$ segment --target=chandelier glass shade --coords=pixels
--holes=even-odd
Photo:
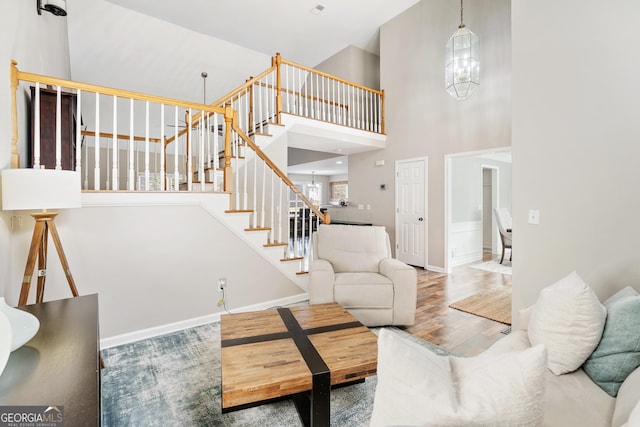
[[[445,81],[447,92],[454,98],[458,100],[464,100],[471,96],[475,90],[479,85],[480,64],[479,57],[479,44],[478,37],[462,23],[462,1],[461,3],[461,22],[459,28],[449,39],[446,45],[445,54]]]

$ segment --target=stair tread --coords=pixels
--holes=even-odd
[[[246,231],[270,231],[273,229],[269,227],[249,227],[244,229]]]
[[[295,273],[297,274],[295,275],[305,275],[310,273],[307,271],[300,271]]]
[[[285,242],[274,242],[272,243],[266,243],[262,246],[267,247],[273,247],[282,246],[286,246],[289,244]]]
[[[305,259],[302,257],[294,257],[290,258],[284,258],[280,259],[281,262],[294,261],[299,261]]]
[[[251,210],[225,210],[225,213],[252,213],[255,211]]]

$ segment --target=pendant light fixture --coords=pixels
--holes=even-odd
[[[445,56],[445,80],[447,92],[454,98],[458,100],[464,100],[471,96],[479,84],[479,71],[480,67],[479,56],[479,46],[478,37],[463,24],[463,0],[460,0],[460,24],[457,31],[451,36],[446,45]]]

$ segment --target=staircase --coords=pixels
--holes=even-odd
[[[197,202],[306,292],[309,233],[321,223],[330,223],[330,217],[307,199],[286,175],[286,140],[291,139],[300,148],[332,152],[338,147],[346,154],[384,148],[384,92],[367,88],[283,59],[278,54],[273,58],[271,67],[210,105],[180,101],[22,72],[13,63],[11,69],[14,108],[12,118],[17,123],[16,92],[20,83],[35,84],[37,94],[40,87],[52,86],[60,93],[71,92],[77,101],[76,113],[84,119],[83,126],[76,126],[75,143],[81,148],[75,151],[75,168],[83,177],[84,189],[125,198],[131,196],[122,192],[160,192],[169,194],[206,193],[210,196]],[[20,167],[16,129],[12,141],[12,167]],[[33,167],[39,168],[40,140],[36,130]],[[55,125],[56,142],[60,143],[60,124]],[[58,155],[55,168],[61,168],[61,160]],[[33,101],[37,112],[39,100],[37,96]],[[290,209],[303,204],[304,209]],[[280,154],[272,157],[266,151]]]

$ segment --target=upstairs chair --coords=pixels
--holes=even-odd
[[[412,325],[415,321],[417,290],[417,273],[415,268],[391,257],[389,237],[383,226],[326,225],[321,223],[317,231],[313,233],[313,252],[309,272],[309,297],[311,305],[337,301],[363,324],[367,326],[398,325]]]
[[[503,262],[506,248],[511,250],[510,257],[510,261],[512,258],[512,220],[510,212],[505,208],[494,208],[494,212],[499,231],[502,244],[502,253],[500,263],[501,265]]]

